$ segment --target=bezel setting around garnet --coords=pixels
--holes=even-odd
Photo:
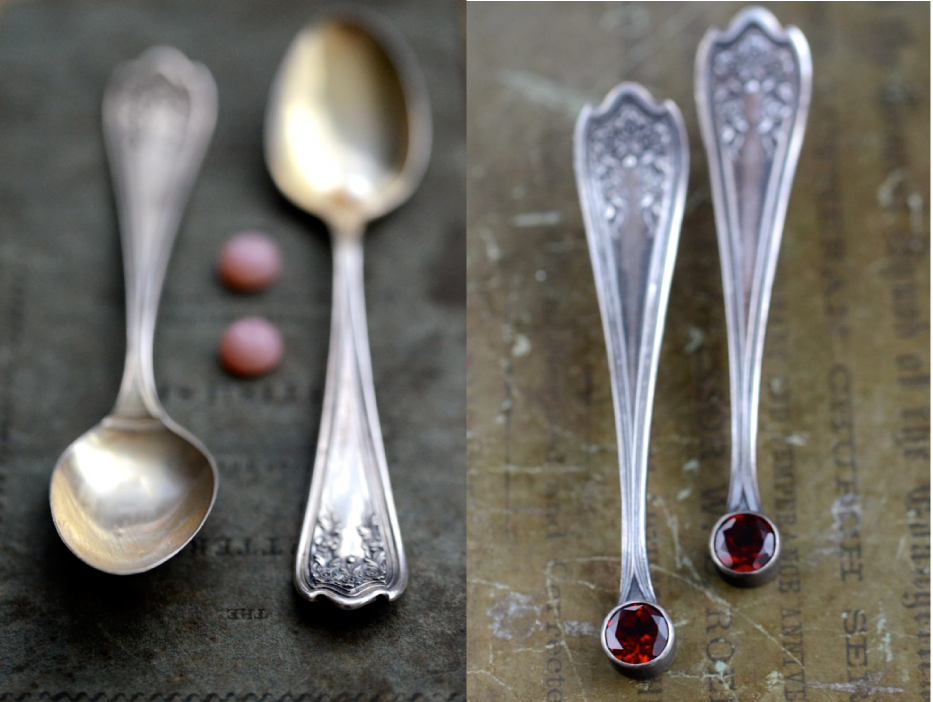
[[[650,678],[668,669],[673,662],[676,646],[674,626],[667,612],[658,604],[641,600],[632,600],[621,603],[611,610],[604,620],[600,632],[600,640],[604,651],[619,671],[630,677],[638,679]],[[619,624],[626,629],[623,636],[619,636]]]
[[[769,581],[777,574],[781,547],[780,535],[777,527],[771,519],[758,512],[745,510],[727,513],[718,520],[710,533],[709,548],[711,557],[717,569],[726,581],[737,587],[757,587]]]

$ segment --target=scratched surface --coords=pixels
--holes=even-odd
[[[464,122],[461,12],[452,2],[374,3],[399,26],[425,68],[435,119],[434,157],[423,186],[406,206],[375,225],[367,244],[366,276],[374,370],[389,466],[410,568],[410,586],[401,600],[349,613],[299,600],[291,584],[293,553],[303,512],[322,400],[330,309],[330,247],[321,225],[289,208],[274,191],[261,162],[261,125],[269,81],[293,33],[317,11],[302,2],[14,2],[0,10],[0,699],[211,699],[371,700],[463,700],[465,684],[464,209]],[[60,452],[108,411],[117,391],[123,355],[123,298],[119,243],[100,129],[100,98],[111,68],[155,43],[170,43],[211,68],[219,85],[220,109],[217,130],[169,270],[155,350],[156,374],[165,406],[174,418],[203,440],[220,462],[220,488],[214,511],[197,539],[174,560],[145,575],[117,578],[91,571],[68,552],[51,526],[47,495],[50,472]],[[234,296],[217,283],[212,266],[224,239],[247,226],[268,230],[284,249],[285,271],[275,288],[256,296]],[[288,351],[282,369],[256,382],[235,381],[220,370],[213,356],[220,333],[235,317],[261,313],[280,325]]]
[[[728,377],[719,264],[707,174],[692,94],[694,50],[708,25],[725,26],[741,5],[732,3],[526,4],[470,3],[467,10],[468,490],[468,688],[470,700],[887,700],[930,699],[929,672],[929,65],[929,11],[926,3],[774,3],[779,20],[801,26],[813,48],[815,83],[809,126],[788,213],[766,345],[759,440],[760,479],[765,510],[777,521],[786,542],[779,579],[758,590],[735,591],[719,580],[705,555],[709,528],[723,509],[728,466]],[[635,683],[614,672],[599,646],[596,630],[618,595],[619,499],[611,400],[603,338],[572,170],[572,126],[584,102],[597,102],[622,79],[642,82],[659,98],[673,98],[683,109],[691,142],[692,171],[659,373],[651,449],[649,536],[654,584],[678,631],[679,651],[672,670],[652,683]]]

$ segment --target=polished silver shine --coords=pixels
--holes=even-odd
[[[610,92],[598,110],[586,105],[576,124],[574,155],[576,178],[587,234],[607,348],[617,436],[621,494],[621,569],[619,606],[635,601],[657,605],[648,562],[646,538],[646,498],[650,427],[659,353],[685,198],[689,166],[688,143],[681,113],[670,99],[659,105],[641,85],[625,82]],[[604,651],[621,671],[633,677],[649,677],[668,668],[675,653],[674,626],[665,611],[658,607],[668,621],[670,640],[662,654],[647,664],[629,665],[612,656],[605,643],[605,626],[615,609],[608,615],[600,632]]]
[[[720,252],[726,313],[730,370],[732,451],[729,492],[726,517],[739,513],[762,513],[757,476],[757,428],[762,356],[773,281],[783,227],[795,169],[802,144],[811,93],[812,67],[808,43],[797,27],[782,28],[771,12],[754,6],[739,13],[725,32],[711,28],[702,40],[696,58],[696,102],[708,159]],[[710,553],[718,569],[729,582],[746,586],[761,585],[776,574],[781,537],[772,521],[777,541],[775,556],[760,570],[753,573],[736,573],[719,562],[710,539]]]
[[[77,440],[60,456],[50,483],[50,505],[55,526],[66,545],[87,564],[111,574],[131,574],[148,570],[171,558],[190,541],[207,518],[217,493],[217,473],[214,460],[201,442],[170,419],[158,399],[153,370],[153,338],[162,284],[181,217],[214,128],[217,108],[216,85],[206,67],[192,63],[174,48],[159,47],[116,69],[106,89],[103,108],[104,133],[117,199],[125,270],[127,339],[124,375],[117,400],[111,414]]]
[[[356,10],[329,15],[303,29],[290,47],[274,82],[266,116],[264,140],[266,164],[279,190],[297,206],[323,219],[330,231],[335,255],[330,344],[324,401],[311,487],[296,557],[294,579],[298,592],[308,600],[324,598],[345,609],[358,608],[380,597],[396,600],[406,588],[408,571],[392,493],[374,392],[363,287],[363,240],[366,223],[394,209],[411,196],[424,174],[431,147],[431,122],[425,87],[413,55],[398,35],[373,13]]]

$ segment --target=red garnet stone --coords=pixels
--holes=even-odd
[[[632,602],[614,612],[607,623],[604,635],[606,645],[613,656],[620,661],[629,664],[642,664],[651,662],[663,652],[670,638],[670,633],[667,621],[659,609],[647,603]]]
[[[714,549],[717,557],[723,566],[735,572],[748,573],[757,571],[764,567],[773,557],[776,549],[776,537],[773,529],[769,522],[759,515],[748,513],[738,513],[724,520],[717,530],[714,537]]]

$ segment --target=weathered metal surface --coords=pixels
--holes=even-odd
[[[693,58],[707,26],[725,27],[742,5],[735,3],[469,3],[468,20],[468,687],[470,700],[754,700],[929,699],[929,40],[929,10],[926,4],[769,3],[781,23],[800,26],[814,51],[814,90],[809,125],[788,212],[765,348],[758,456],[763,505],[784,534],[783,566],[777,580],[759,590],[735,590],[720,580],[707,556],[708,531],[725,506],[729,464],[729,391],[720,272],[708,176],[693,100]],[[674,98],[685,114],[691,145],[691,177],[660,365],[652,435],[648,538],[655,588],[678,628],[679,650],[672,670],[648,684],[624,679],[606,662],[596,629],[616,598],[619,573],[619,493],[607,362],[572,166],[572,125],[584,102],[596,103],[621,80],[641,81],[658,99]]]
[[[435,117],[435,152],[424,184],[405,207],[373,226],[367,242],[366,277],[372,356],[386,449],[410,570],[410,586],[400,601],[351,612],[300,600],[292,585],[293,561],[312,465],[323,392],[331,295],[330,245],[322,225],[294,210],[275,191],[262,162],[261,129],[269,83],[290,39],[317,12],[313,3],[170,2],[15,2],[0,13],[0,699],[170,699],[283,699],[463,700],[465,683],[464,630],[464,117],[460,10],[450,2],[374,3],[409,40],[426,73]],[[116,220],[101,134],[101,96],[111,68],[156,43],[172,44],[211,68],[219,86],[219,122],[170,264],[154,352],[161,399],[172,416],[202,439],[219,460],[220,484],[215,508],[198,537],[177,558],[145,575],[118,578],[94,572],[71,555],[55,534],[48,508],[49,478],[58,453],[108,411],[118,388],[123,352],[123,280]],[[287,346],[285,365],[265,379],[247,382],[227,377],[215,359],[217,341],[228,322],[246,314],[264,314],[281,327]],[[223,241],[237,230],[254,227],[269,231],[282,245],[285,268],[277,285],[260,295],[238,296],[222,288],[213,269]]]

